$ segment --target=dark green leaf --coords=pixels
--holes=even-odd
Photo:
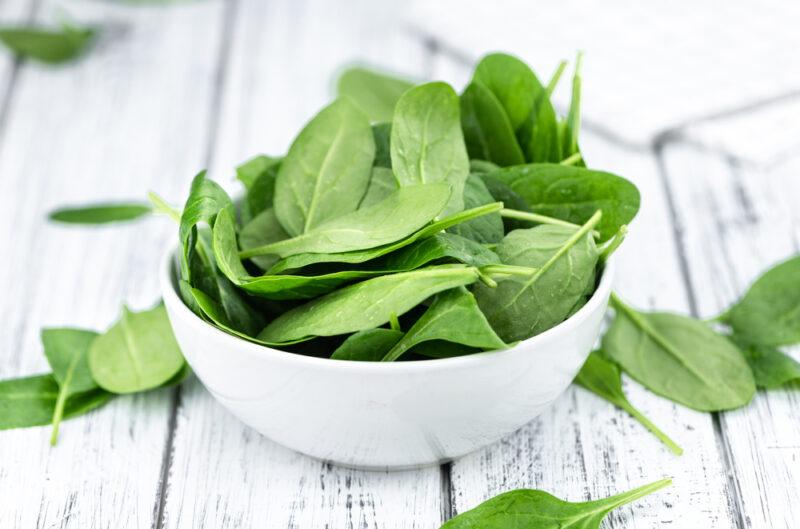
[[[236,168],[237,177],[246,187],[247,193],[243,210],[243,218],[248,221],[263,211],[272,207],[275,190],[275,182],[280,165],[282,159],[259,155],[249,160]]]
[[[501,166],[518,165],[524,163],[524,158],[513,129],[504,109],[493,93],[478,82],[472,82],[461,96],[461,118],[465,141],[469,157],[490,161]]]
[[[621,380],[621,374],[618,366],[604,358],[601,352],[596,351],[591,353],[575,379],[575,383],[599,396],[627,412],[649,430],[675,454],[680,455],[684,452],[678,445],[629,402],[623,391]]]
[[[752,371],[757,388],[774,389],[793,381],[800,381],[800,363],[778,349],[771,346],[749,344],[733,335],[732,339],[739,347]]]
[[[491,177],[489,174],[479,174],[491,195],[495,201],[503,203],[505,208],[512,209],[517,211],[532,212],[528,203],[507,185],[501,181]],[[511,218],[502,218],[504,226],[505,233],[518,229],[530,227],[530,223]]]
[[[409,81],[372,70],[359,67],[355,67],[345,70],[339,77],[337,85],[337,92],[339,96],[346,96],[353,100],[373,121],[391,121],[395,106],[401,95],[414,85]]]
[[[435,359],[447,358],[470,355],[481,352],[481,349],[443,340],[431,340],[419,343],[413,347],[406,353],[406,357],[414,355]]]
[[[49,213],[49,218],[55,221],[72,224],[102,224],[116,222],[133,220],[139,218],[148,214],[152,211],[149,205],[141,203],[103,203],[83,206],[67,207],[56,209]]]
[[[286,239],[289,237],[278,221],[274,213],[274,209],[268,208],[257,215],[243,227],[239,235],[239,243],[241,247],[245,251]],[[263,270],[267,270],[277,262],[279,258],[275,255],[262,255],[249,258]]]
[[[538,95],[545,92],[544,88],[531,69],[522,61],[515,57],[506,54],[494,53],[483,57],[476,67],[473,77],[473,81],[478,81],[495,95],[503,107],[510,121],[513,130],[517,130],[528,121],[534,109],[535,100]]]
[[[96,30],[89,28],[80,28],[65,24],[59,29],[47,29],[31,27],[10,27],[0,28],[0,41],[17,55],[51,64],[56,64],[70,61],[83,53],[96,34]]]
[[[372,126],[374,140],[376,145],[374,165],[376,167],[391,168],[391,155],[390,148],[391,126],[391,122],[387,122],[383,123],[377,123]]]
[[[368,188],[358,208],[365,208],[374,205],[387,198],[399,189],[398,184],[391,169],[384,167],[377,166],[373,168]]]
[[[455,517],[443,525],[442,529],[599,529],[601,523],[608,513],[621,506],[637,500],[671,484],[671,480],[664,479],[618,495],[599,500],[577,503],[566,502],[541,490],[520,489],[507,492],[490,499],[474,508]]]
[[[482,216],[472,220],[455,225],[449,231],[480,243],[486,243],[490,244],[499,243],[504,237],[504,222],[499,212]],[[465,209],[469,209],[495,202],[495,198],[490,193],[483,181],[479,176],[472,174],[467,179],[464,191],[464,201]]]
[[[730,340],[714,331],[705,323],[692,318],[670,313],[645,313],[636,311],[612,294],[612,300],[616,313],[613,323],[601,342],[603,351],[627,373],[653,392],[689,407],[702,411],[718,411],[736,408],[749,403],[755,392],[755,383],[751,372],[740,351]]]
[[[500,259],[495,252],[474,241],[452,233],[441,233],[425,238],[388,254],[383,257],[372,262],[370,268],[375,269],[401,271],[414,269],[435,261],[447,258],[472,266],[479,267],[500,263]]]
[[[380,361],[389,350],[402,338],[403,334],[401,331],[383,328],[376,328],[357,332],[346,339],[334,352],[330,358],[340,360],[371,361]]]

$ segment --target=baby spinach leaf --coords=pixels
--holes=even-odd
[[[489,350],[502,349],[508,346],[497,336],[476,303],[474,296],[463,287],[458,287],[439,293],[430,306],[408,331],[383,357],[381,361],[395,361],[416,344],[431,340],[442,340]]]
[[[392,314],[401,315],[431,296],[444,290],[470,284],[478,280],[478,269],[463,265],[439,265],[402,273],[381,276],[342,288],[288,311],[275,319],[258,335],[259,339],[274,342],[288,342],[314,336],[331,336],[356,332],[377,327],[388,322]]]
[[[399,189],[397,182],[391,169],[377,166],[372,169],[372,174],[368,188],[358,208],[365,208],[374,205],[387,198]]]
[[[500,258],[497,254],[483,245],[474,241],[453,233],[440,233],[433,236],[425,238],[386,255],[372,262],[372,269],[399,271],[411,270],[431,262],[447,258],[472,266],[479,267],[500,263]]]
[[[513,129],[504,109],[493,93],[478,82],[472,82],[460,97],[462,127],[467,150],[470,157],[490,161],[501,166],[518,165],[524,163],[524,158]]]
[[[353,67],[342,72],[337,83],[337,92],[339,96],[346,96],[353,100],[359,108],[363,111],[374,121],[388,121],[392,119],[396,103],[403,93],[412,87],[413,83],[409,81],[372,70],[360,67]]]
[[[536,95],[532,112],[528,119],[517,131],[517,136],[527,161],[534,163],[558,162],[562,160],[563,156],[559,137],[557,116],[546,92],[543,90]]]
[[[255,216],[251,221],[244,225],[239,235],[239,243],[242,249],[246,251],[286,239],[289,237],[278,221],[273,208],[268,208]],[[260,255],[249,258],[263,270],[267,270],[277,262],[279,258],[277,255]]]
[[[382,256],[411,244],[416,241],[429,237],[458,224],[485,215],[500,211],[502,207],[502,203],[493,203],[454,214],[432,223],[402,240],[383,246],[360,251],[329,253],[307,253],[291,256],[278,262],[269,272],[275,274],[288,270],[301,268],[312,264],[325,262],[330,263],[334,262],[347,263],[362,263]]]
[[[326,221],[356,210],[368,186],[375,150],[373,135],[367,116],[347,99],[339,98],[316,115],[297,136],[281,164],[276,178],[274,203],[276,216],[285,230],[293,237],[309,231]]]
[[[91,28],[81,28],[68,24],[62,24],[61,29],[47,29],[32,27],[8,27],[0,28],[0,42],[7,47],[18,56],[34,59],[45,63],[56,64],[70,61],[83,53],[98,32]]]
[[[520,489],[507,492],[494,497],[467,511],[456,516],[444,524],[440,529],[599,529],[601,523],[608,513],[621,506],[637,500],[671,484],[671,480],[664,479],[618,495],[599,500],[576,503],[566,502],[541,490]]]
[[[421,342],[409,349],[405,355],[407,357],[414,355],[435,359],[448,358],[478,353],[482,351],[481,349],[443,340],[432,340]]]
[[[575,305],[585,294],[589,285],[593,286],[594,271],[598,257],[596,246],[590,232],[601,216],[597,214],[579,229],[561,226],[543,225],[524,230],[516,230],[508,234],[495,250],[505,264],[538,267],[538,272],[529,278],[515,277],[500,282],[496,288],[490,288],[477,283],[473,290],[481,309],[499,336],[507,343],[525,339],[547,330],[566,319]]]
[[[55,378],[50,373],[0,381],[0,430],[46,425],[51,424],[59,394],[59,387]],[[66,399],[63,409],[63,418],[70,418],[83,414],[104,404],[113,396],[102,390],[91,391],[76,394]]]
[[[455,225],[449,231],[481,243],[499,243],[504,237],[504,224],[500,213],[492,213]],[[471,174],[468,178],[464,190],[464,200],[465,208],[469,209],[488,204],[493,203],[495,200],[479,176]]]
[[[800,256],[796,256],[773,267],[756,280],[742,298],[718,319],[731,327],[736,335],[750,343],[768,346],[787,345],[800,342]]]
[[[705,323],[689,317],[663,312],[645,313],[634,310],[612,293],[612,301],[616,314],[613,323],[602,340],[602,350],[636,380],[655,393],[699,411],[717,411],[737,408],[748,403],[755,393],[755,383],[751,372],[740,351],[730,340],[714,331]]]
[[[49,213],[49,219],[58,222],[73,224],[101,224],[133,220],[149,214],[152,210],[148,204],[130,202],[132,203],[106,203],[72,207],[65,207],[54,210]]]
[[[479,174],[485,185],[495,201],[503,203],[505,208],[517,211],[531,212],[530,207],[526,201],[515,192],[507,185],[501,181],[491,177],[490,174]],[[502,217],[505,233],[507,233],[516,229],[531,227],[530,223],[507,217]]]
[[[449,183],[452,193],[443,214],[451,214],[463,210],[463,190],[469,171],[469,161],[464,143],[460,120],[459,98],[447,83],[435,82],[421,85],[408,90],[398,101],[392,124],[390,145],[392,168],[400,186],[441,182]]]
[[[494,94],[503,107],[509,119],[513,130],[517,131],[522,125],[528,121],[534,109],[535,98],[541,93],[545,92],[544,88],[532,70],[521,60],[510,55],[499,53],[493,53],[482,58],[476,67],[472,80],[479,82]]]
[[[274,254],[283,257],[304,253],[348,252],[373,248],[395,242],[410,235],[424,226],[440,213],[447,203],[450,195],[450,188],[445,184],[429,184],[402,187],[380,202],[327,221],[304,233],[297,236],[240,252],[242,258],[258,255]]]
[[[275,181],[282,159],[259,155],[249,160],[236,168],[237,177],[243,184],[248,191],[242,209],[243,220],[248,221],[266,209],[272,207],[275,190]]]
[[[800,364],[790,356],[775,347],[769,346],[750,344],[734,335],[731,339],[737,344],[745,359],[751,368],[757,388],[774,389],[793,381],[800,381]]]
[[[93,331],[65,328],[42,329],[41,336],[45,355],[53,371],[53,375],[59,386],[59,390],[52,417],[53,428],[51,438],[51,445],[55,445],[58,438],[59,426],[64,414],[68,398],[76,394],[99,389],[91,374],[88,363],[87,355],[90,345],[99,334]]]
[[[391,137],[391,124],[389,121],[384,123],[377,123],[372,126],[373,135],[375,143],[375,158],[373,164],[376,167],[391,168],[390,135]]]
[[[402,337],[404,333],[398,330],[382,328],[377,328],[360,331],[348,337],[332,354],[331,359],[340,360],[371,361],[380,361],[385,355]]]
[[[163,305],[159,305],[152,309],[136,313],[130,311],[127,307],[123,307],[121,319],[107,331],[92,342],[88,355],[88,359],[92,377],[100,387],[113,393],[130,393],[142,391],[160,386],[169,380],[183,368],[184,360],[173,334]]]
[[[503,169],[486,175],[485,181],[489,178],[502,182],[527,202],[532,211],[578,224],[584,223],[598,209],[603,212],[603,217],[597,228],[600,233],[600,240],[604,241],[612,237],[619,230],[620,226],[629,224],[638,211],[640,200],[638,189],[626,179],[610,173],[556,164],[530,164]]]
[[[575,379],[575,383],[599,396],[627,412],[644,426],[676,455],[683,455],[683,449],[679,446],[636,408],[630,403],[623,391],[620,370],[615,364],[607,360],[599,350],[591,353]]]
[[[492,162],[486,160],[476,159],[470,159],[470,174],[480,174],[492,172],[500,169],[500,166]]]
[[[257,155],[236,167],[236,176],[249,192],[256,184],[256,182],[264,173],[280,164],[281,158],[277,158],[264,155]]]

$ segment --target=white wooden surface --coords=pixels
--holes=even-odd
[[[97,47],[79,63],[51,69],[0,55],[0,196],[6,197],[0,216],[0,243],[4,257],[0,272],[0,378],[46,371],[37,336],[40,326],[71,325],[102,329],[115,319],[122,301],[141,308],[157,301],[156,268],[160,254],[176,235],[165,219],[99,229],[70,228],[46,223],[46,211],[63,203],[138,197],[151,188],[179,203],[193,174],[205,165],[230,190],[234,165],[256,152],[283,153],[296,130],[330,97],[332,77],[341,65],[358,60],[421,78],[443,78],[461,84],[469,74],[455,40],[420,33],[418,21],[404,21],[401,5],[363,0],[333,3],[322,0],[212,0],[161,7],[100,2],[0,0],[0,23],[25,20],[51,22],[60,5],[76,18],[107,28]],[[219,406],[193,378],[180,388],[118,399],[99,411],[64,423],[59,444],[51,449],[46,428],[0,432],[0,528],[232,528],[236,527],[347,528],[437,528],[443,520],[501,491],[536,486],[573,500],[603,496],[669,475],[675,479],[674,487],[613,514],[605,526],[635,528],[793,528],[800,517],[800,395],[795,388],[760,394],[748,409],[716,415],[696,413],[653,396],[633,382],[625,381],[631,399],[687,450],[683,457],[674,457],[627,415],[580,389],[570,388],[553,408],[508,439],[442,467],[394,473],[341,469],[294,453],[251,432]],[[631,177],[643,192],[642,210],[619,257],[618,292],[634,304],[711,316],[736,297],[761,269],[800,250],[800,157],[796,156],[798,100],[784,95],[793,78],[782,74],[779,94],[759,89],[738,110],[662,128],[635,141],[617,141],[613,130],[588,128],[581,141],[589,163]]]

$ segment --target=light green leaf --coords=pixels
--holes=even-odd
[[[19,56],[34,59],[45,63],[54,64],[63,63],[71,60],[82,54],[96,35],[97,31],[91,28],[80,28],[64,23],[60,29],[47,29],[32,27],[6,27],[0,28],[0,42],[13,52]]]
[[[382,328],[376,328],[360,331],[348,337],[332,354],[331,359],[338,360],[371,361],[380,361],[391,348],[395,344],[402,338],[403,332],[397,330]]]
[[[363,111],[374,121],[391,121],[395,106],[401,95],[413,86],[412,82],[370,69],[359,67],[353,67],[342,72],[337,83],[337,93],[340,97],[345,96],[353,100],[359,108]]]
[[[101,203],[83,206],[64,207],[51,211],[48,216],[50,220],[72,224],[101,224],[133,220],[149,214],[152,210],[148,204],[130,202],[132,203]]]

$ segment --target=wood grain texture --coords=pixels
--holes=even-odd
[[[161,524],[169,528],[297,527],[308,528],[328,527],[435,528],[441,524],[441,474],[438,466],[409,472],[367,472],[336,467],[298,454],[265,439],[230,415],[194,380],[182,392]],[[335,3],[323,1],[270,1],[250,0],[237,3],[231,25],[232,35],[220,100],[221,110],[213,148],[211,172],[219,182],[235,191],[232,179],[235,165],[258,153],[282,154],[305,122],[331,99],[336,71],[349,62],[366,62],[421,78],[424,48],[391,23],[392,9],[366,1]]]
[[[54,225],[46,220],[47,211],[61,204],[142,197],[149,187],[172,197],[182,196],[194,171],[203,161],[208,125],[208,103],[216,72],[214,59],[220,39],[219,3],[203,2],[174,9],[142,8],[96,2],[77,4],[69,11],[76,19],[106,27],[103,39],[91,53],[76,63],[54,68],[23,62],[15,82],[0,147],[0,196],[6,197],[0,216],[0,238],[4,259],[0,272],[3,295],[0,299],[0,375],[4,378],[48,370],[37,335],[41,326],[67,325],[103,329],[118,317],[123,300],[135,308],[149,307],[159,299],[156,269],[166,243],[174,237],[175,229],[166,219],[92,229]],[[135,528],[151,526],[157,495],[169,420],[170,390],[117,399],[101,410],[62,424],[59,445],[50,448],[48,427],[1,432],[0,440],[0,527],[92,527]],[[45,24],[56,7],[44,1],[37,12]]]
[[[798,156],[764,169],[750,166],[738,166],[694,148],[677,145],[667,148],[664,153],[664,162],[677,215],[682,249],[695,298],[695,309],[700,317],[713,317],[738,298],[758,275],[774,264],[800,252],[800,215],[797,208],[800,186],[797,176],[800,163]],[[744,527],[780,529],[796,527],[800,514],[800,475],[797,471],[800,458],[800,397],[795,386],[782,389],[758,393],[752,403],[744,409],[723,413],[720,418],[725,449],[732,466],[732,479],[736,488]],[[760,128],[749,128],[751,134],[760,134]]]

